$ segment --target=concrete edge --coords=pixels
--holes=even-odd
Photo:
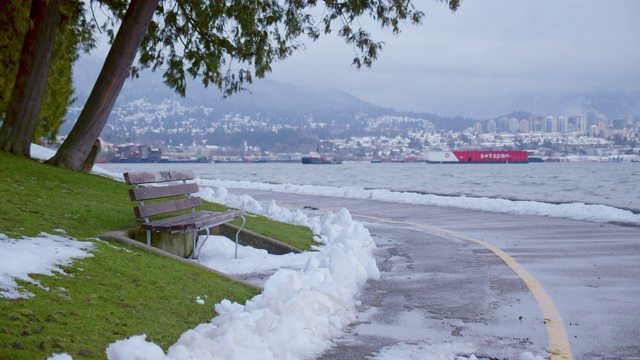
[[[239,236],[238,243],[245,246],[249,246],[266,250],[271,254],[277,255],[281,255],[289,253],[301,253],[301,250],[290,245],[243,228]],[[219,234],[228,238],[234,240],[239,227],[228,223],[219,225]]]
[[[194,266],[231,280],[257,289],[262,291],[264,288],[249,283],[245,281],[200,264],[191,260],[186,259],[147,245],[138,241],[132,239],[127,236],[130,231],[135,230],[135,228],[129,229],[108,232],[97,236],[98,239],[106,241],[110,241],[123,244],[161,256],[175,260]]]

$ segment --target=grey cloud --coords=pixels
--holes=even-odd
[[[375,33],[387,44],[378,61],[371,70],[356,70],[349,66],[354,51],[334,36],[307,45],[307,50],[276,66],[268,78],[298,84],[311,84],[344,90],[368,101],[402,110],[417,110],[451,112],[469,107],[463,104],[484,104],[482,113],[490,113],[491,101],[498,105],[507,102],[504,96],[523,97],[555,94],[562,96],[575,92],[610,90],[636,90],[640,88],[640,23],[634,18],[640,11],[640,1],[629,0],[595,1],[571,0],[567,1],[535,0],[506,1],[475,0],[463,2],[460,10],[453,15],[445,6],[434,1],[417,1],[428,16],[420,28],[405,27],[399,37],[384,33]],[[476,110],[468,110],[467,116]]]

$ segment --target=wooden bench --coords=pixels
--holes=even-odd
[[[195,207],[203,205],[200,197],[190,195],[199,191],[198,185],[194,182],[187,182],[194,180],[195,176],[192,170],[180,170],[182,171],[128,172],[123,174],[126,183],[136,186],[128,191],[132,201],[139,201],[139,205],[134,207],[134,212],[137,219],[143,221],[141,228],[146,231],[147,246],[151,246],[151,231],[176,233],[193,232],[193,247],[191,258],[197,259],[201,248],[210,235],[210,228],[232,221],[238,217],[242,218],[242,224],[235,235],[235,257],[237,257],[238,236],[245,224],[244,210],[232,210],[224,212],[196,211]],[[191,212],[170,217],[157,217],[157,216],[191,208]],[[198,244],[198,233],[202,230],[206,231],[206,237]],[[176,200],[165,198],[180,196],[187,196]],[[159,201],[145,203],[145,201],[160,199]]]

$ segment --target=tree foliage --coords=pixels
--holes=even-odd
[[[20,0],[7,0],[0,2],[0,119],[2,119],[13,88],[24,37],[29,27],[29,12],[30,4]]]
[[[32,0],[29,12],[29,26],[24,38],[19,60],[17,73],[9,101],[6,108],[0,130],[0,149],[20,155],[30,156],[30,147],[37,125],[52,57],[60,10],[60,0]]]
[[[388,28],[395,34],[400,33],[402,24],[420,24],[425,16],[421,11],[416,10],[411,0],[352,0],[348,1],[328,0],[268,0],[192,1],[162,0],[140,48],[139,65],[131,69],[134,77],[140,69],[162,70],[165,83],[184,97],[188,78],[200,78],[205,87],[212,85],[224,91],[227,96],[243,89],[243,84],[265,76],[270,71],[273,63],[288,57],[303,46],[305,39],[313,41],[324,35],[335,32],[354,48],[352,63],[356,68],[370,67],[377,58],[384,44],[373,39],[371,33],[361,26],[360,20],[368,17],[384,29]],[[94,4],[99,3],[110,9],[116,16],[103,24],[103,28],[113,39],[113,30],[117,17],[122,17],[127,6],[127,0],[93,0]],[[448,0],[448,5],[453,11],[458,8],[460,0]]]
[[[74,170],[87,170],[98,143],[98,136],[104,125],[122,86],[122,71],[135,76],[140,69],[163,70],[164,82],[184,97],[186,90],[187,77],[199,77],[206,87],[212,85],[222,90],[226,96],[243,89],[243,84],[252,82],[254,77],[262,77],[271,70],[272,63],[284,59],[303,46],[303,39],[314,40],[337,29],[337,34],[354,47],[355,56],[352,63],[358,68],[371,65],[384,45],[374,40],[369,32],[360,26],[360,20],[367,18],[397,34],[402,23],[421,24],[424,14],[414,8],[411,0],[325,0],[321,2],[314,0],[234,0],[218,1],[188,0],[157,0],[145,2],[136,0],[92,0],[92,6],[105,6],[117,16],[106,21],[103,28],[112,39],[113,45],[87,103],[73,129],[57,153],[48,163]],[[134,67],[130,51],[133,44],[139,52],[139,67]],[[123,19],[117,35],[113,36],[118,17]],[[459,4],[459,0],[451,0],[447,3],[454,11]],[[126,56],[116,56],[123,49]]]
[[[53,56],[38,124],[34,137],[34,141],[44,137],[54,140],[68,108],[76,100],[73,96],[75,90],[72,85],[73,73],[72,68],[82,52],[87,53],[95,46],[95,39],[93,33],[95,29],[95,25],[85,17],[85,11],[83,3],[77,0],[73,1],[66,1],[62,2],[59,28],[55,43]]]
[[[78,58],[80,51],[87,51],[95,45],[92,33],[95,27],[85,19],[82,1],[71,0],[61,3],[59,24],[43,99],[37,126],[32,141],[36,142],[42,138],[54,139],[66,113],[68,106],[73,103],[72,70],[72,65]],[[4,115],[14,87],[24,38],[26,33],[31,26],[29,16],[31,1],[15,0],[0,1],[0,120],[4,119]]]
[[[123,86],[151,21],[160,1],[156,0],[132,0],[127,9],[120,27],[91,93],[76,123],[66,139],[53,157],[46,162],[58,167],[64,167],[76,171],[90,171],[101,146],[98,137],[104,126]]]

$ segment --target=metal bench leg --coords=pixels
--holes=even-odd
[[[197,237],[198,237],[197,233],[197,229],[194,229],[192,235],[192,242],[193,244],[192,249],[192,253],[190,257],[191,259],[195,259],[197,258],[196,253]]]
[[[146,238],[147,246],[151,246],[151,232],[150,230],[146,230]]]
[[[246,221],[245,217],[241,215],[240,217],[242,218],[242,224],[238,230],[235,237],[235,258],[237,258],[238,240],[240,231],[242,230],[246,222]]]
[[[200,251],[202,247],[206,242],[207,241],[209,236],[210,236],[210,232],[209,228],[204,228],[206,235],[205,239],[201,241],[201,242],[197,247],[197,255],[195,255],[195,259],[199,261],[199,257]],[[196,254],[196,248],[194,244],[194,254]]]

